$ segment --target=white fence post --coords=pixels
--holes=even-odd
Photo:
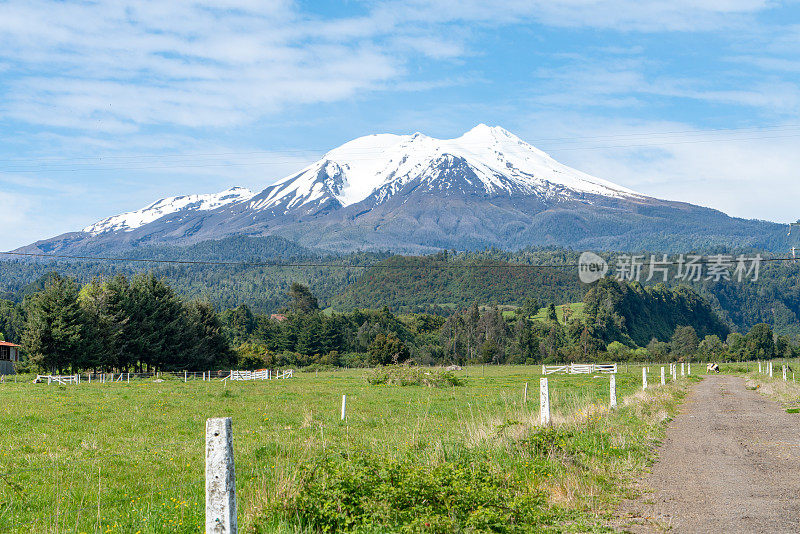
[[[645,390],[647,389],[647,368],[643,366],[642,371],[642,389]]]
[[[783,365],[782,368],[783,381],[787,381],[787,372],[786,365]]]
[[[691,361],[687,362],[687,375],[691,375]]]
[[[660,382],[662,386],[665,385],[665,370],[663,366],[662,366],[660,370]]]
[[[685,362],[681,362],[681,376],[684,377],[685,375]]]
[[[615,374],[610,374],[610,409],[614,409],[617,407],[616,384]]]
[[[206,421],[205,478],[206,500],[206,534],[236,534],[238,530],[237,525],[237,507],[235,489],[235,475],[231,418],[211,418]]]
[[[540,424],[543,426],[549,426],[550,422],[550,404],[548,384],[548,378],[540,378]]]
[[[526,382],[524,387],[523,404],[527,404],[528,386],[528,382]]]
[[[346,414],[346,394],[342,394],[341,414],[341,420],[345,420]]]
[[[185,369],[184,374],[184,382],[187,383],[188,381],[187,371]]]
[[[759,360],[758,362],[758,372],[761,373],[762,373],[762,364]]]
[[[771,360],[769,363],[769,377],[772,378],[773,376],[773,364]]]

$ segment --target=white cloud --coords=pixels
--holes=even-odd
[[[522,136],[547,151],[560,161],[596,176],[607,179],[653,197],[683,201],[718,209],[733,216],[785,222],[797,220],[800,216],[796,200],[800,195],[800,182],[796,178],[796,171],[800,166],[800,153],[797,149],[800,130],[796,125],[777,125],[769,129],[705,130],[680,122],[615,120],[597,116],[540,114],[526,118],[528,123],[537,125],[522,132]]]
[[[583,27],[645,32],[713,30],[723,28],[742,27],[750,21],[749,16],[777,4],[769,0],[710,0],[699,2],[692,0],[510,0],[495,2],[488,2],[481,0],[418,0],[402,3],[409,7],[404,13],[408,19],[437,20],[458,20],[500,24],[523,21],[534,21],[557,27]]]
[[[346,98],[403,75],[403,61],[377,44],[361,37],[360,24],[354,24],[352,35],[344,34],[332,39],[313,34],[314,22],[303,18],[284,2],[229,2],[227,10],[212,2],[171,2],[145,1],[127,6],[116,2],[67,3],[41,0],[33,3],[11,2],[0,5],[0,60],[11,65],[0,113],[32,124],[83,129],[94,128],[116,133],[132,131],[144,124],[198,127],[240,125],[289,105],[332,101]]]
[[[109,1],[64,2],[53,0],[13,0],[0,4],[0,63],[5,70],[5,93],[0,100],[0,115],[39,125],[120,133],[132,132],[146,124],[196,127],[241,125],[292,105],[335,101],[402,83],[411,88],[406,64],[415,53],[434,60],[450,60],[474,54],[464,22],[488,25],[537,22],[553,26],[610,28],[626,31],[676,31],[725,28],[744,24],[746,18],[772,5],[766,0],[664,1],[648,0],[508,0],[490,3],[476,0],[444,0],[388,1],[368,4],[366,15],[323,19],[309,15],[287,0],[174,1],[144,0],[133,3]]]

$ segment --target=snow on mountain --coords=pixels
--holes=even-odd
[[[359,203],[380,189],[383,199],[413,179],[436,180],[441,169],[457,160],[465,163],[480,183],[474,184],[490,194],[531,194],[545,196],[556,194],[586,193],[611,197],[635,197],[639,195],[633,191],[560,164],[548,155],[500,127],[491,127],[481,124],[457,138],[445,140],[436,139],[419,133],[404,136],[387,134],[365,136],[349,142],[325,154],[321,160],[280,181],[252,200],[251,207],[257,211],[281,207],[284,212],[303,206],[335,199],[342,206]]]
[[[128,232],[155,221],[166,215],[182,211],[210,211],[231,204],[246,201],[253,197],[254,193],[246,188],[234,187],[216,194],[200,194],[170,197],[159,200],[139,210],[126,213],[104,219],[84,229],[83,231],[95,236],[103,233],[121,231]]]
[[[784,228],[771,223],[734,219],[712,209],[648,197],[568,167],[505,130],[480,124],[457,138],[440,140],[417,133],[412,135],[379,134],[357,138],[327,153],[318,161],[255,194],[239,187],[211,195],[191,195],[162,199],[145,208],[106,219],[86,228],[83,232],[72,232],[34,243],[18,251],[52,254],[86,254],[154,245],[179,246],[236,236],[278,236],[308,247],[331,251],[390,250],[406,253],[436,252],[443,249],[480,250],[490,246],[511,250],[529,246],[565,246],[588,249],[678,251],[712,246],[769,248],[787,247]]]
[[[130,232],[175,213],[186,215],[197,212],[213,212],[214,220],[224,226],[229,217],[240,217],[234,225],[284,216],[296,217],[333,211],[369,200],[370,208],[385,202],[411,184],[408,189],[420,194],[433,196],[447,192],[520,198],[534,197],[543,200],[580,200],[591,203],[583,194],[598,195],[611,198],[643,198],[633,191],[568,167],[502,128],[480,124],[457,138],[441,140],[418,133],[411,135],[378,134],[358,138],[328,152],[318,161],[255,194],[247,189],[237,187],[216,194],[179,196],[162,199],[142,209],[107,218],[84,229],[85,233],[95,236],[117,232]],[[223,215],[218,210],[229,206],[233,211]],[[161,222],[169,223],[178,219],[168,218]]]

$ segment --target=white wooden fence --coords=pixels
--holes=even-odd
[[[273,375],[273,370],[267,369],[260,369],[262,370],[250,371],[231,371],[230,375],[223,380],[243,381],[256,380],[285,379],[293,378],[293,370],[275,371]]]
[[[220,380],[257,380],[286,379],[293,378],[293,370],[278,370],[263,369],[254,371],[241,371],[233,370],[226,376],[221,372],[191,372],[185,371],[181,373],[175,372],[127,373],[95,373],[68,375],[56,375],[52,374],[38,375],[32,382],[37,383],[58,384],[65,385],[70,384],[120,382],[130,383],[132,379],[154,379],[158,380],[168,376],[186,382],[193,380],[211,381],[214,373]]]
[[[542,365],[542,374],[545,375],[561,373],[568,374],[583,374],[606,373],[617,373],[617,364],[579,364],[573,363],[569,365],[553,365],[555,366]]]

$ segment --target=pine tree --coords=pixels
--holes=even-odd
[[[234,363],[235,357],[222,331],[222,325],[218,315],[211,304],[203,301],[193,301],[187,307],[186,313],[188,321],[185,339],[192,345],[185,351],[186,357],[183,365],[193,369],[208,370],[226,368]]]
[[[43,290],[34,294],[26,300],[25,305],[27,316],[23,338],[23,345],[32,363],[50,371],[61,373],[68,369],[74,369],[77,363],[82,357],[84,346],[82,336],[84,325],[84,317],[78,302],[78,287],[72,280],[55,275],[49,278]]]
[[[310,313],[318,309],[318,303],[317,298],[313,295],[308,287],[297,282],[293,282],[288,293],[291,300],[290,305],[293,312],[300,314]]]

